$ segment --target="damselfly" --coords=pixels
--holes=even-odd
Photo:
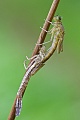
[[[43,28],[41,28],[41,29],[50,34],[51,34],[51,36],[50,41],[46,42],[47,43],[51,41],[53,41],[51,46],[48,50],[45,56],[43,61],[45,62],[48,58],[49,60],[49,58],[57,48],[57,53],[59,53],[63,51],[63,46],[64,32],[64,28],[62,24],[61,17],[60,16],[56,16],[53,18],[54,22],[54,23],[51,22],[47,20],[46,22],[48,22],[52,24],[53,26],[53,28],[49,31],[47,31]],[[46,43],[41,43],[44,44]],[[37,44],[40,45],[42,44]]]

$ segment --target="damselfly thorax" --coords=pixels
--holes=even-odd
[[[54,42],[55,50],[56,48],[56,41],[57,43],[57,53],[59,53],[63,51],[63,46],[64,32],[64,28],[62,24],[61,17],[60,16],[56,16],[54,18],[53,17],[54,23],[51,22],[47,20],[45,21],[51,23],[52,27],[53,26],[51,30],[47,31],[43,28],[40,29],[42,29],[46,32],[52,35],[51,36],[51,37],[49,41],[42,44],[45,44],[51,41],[53,41],[52,45]],[[50,46],[50,48],[51,48],[51,47]]]

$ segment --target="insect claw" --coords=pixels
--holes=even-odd
[[[44,18],[45,21],[53,25],[54,24],[50,21],[46,19],[46,21]]]
[[[24,68],[27,69],[26,64],[26,60],[24,60],[24,64],[23,62],[24,66]]]
[[[43,42],[42,44],[36,43],[36,45],[43,45]]]
[[[41,26],[40,29],[43,29]]]
[[[29,56],[26,56],[27,61],[28,60],[30,60],[32,59],[27,57]]]
[[[43,31],[48,32],[50,31],[45,30],[45,29],[40,27]]]

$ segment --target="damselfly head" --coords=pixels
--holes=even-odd
[[[52,19],[56,22],[60,22],[62,18],[63,17],[56,15],[58,16],[56,16]]]

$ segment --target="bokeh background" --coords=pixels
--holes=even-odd
[[[56,15],[60,15],[64,18],[62,19],[65,29],[64,48],[64,52],[58,55],[55,51],[55,53],[46,63],[46,65],[35,75],[30,79],[27,90],[26,91],[23,100],[23,105],[22,110],[20,116],[15,119],[18,120],[80,120],[80,14],[79,16],[80,8],[80,0],[75,1],[75,0],[65,0],[61,1],[55,14]],[[37,41],[40,31],[40,26],[43,26],[44,20],[46,17],[51,5],[53,0],[31,0],[33,1],[27,0],[0,0],[0,120],[5,120],[7,119],[18,89],[25,72],[23,65],[24,60],[26,59],[26,55],[30,57],[31,57],[32,52]],[[50,42],[46,47],[50,47]],[[47,42],[50,39],[46,39]],[[27,61],[27,65],[28,63],[30,61]]]

